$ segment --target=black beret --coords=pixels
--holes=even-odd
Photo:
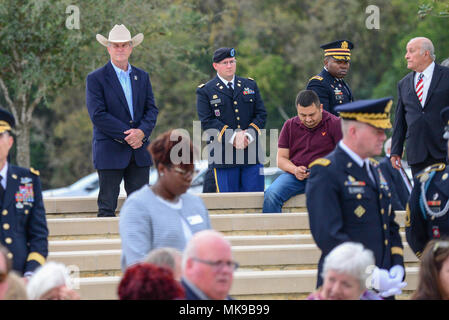
[[[218,48],[214,53],[213,58],[213,62],[219,62],[227,58],[234,57],[236,53],[234,48]]]

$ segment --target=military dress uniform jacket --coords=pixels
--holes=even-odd
[[[311,232],[317,245],[323,251],[318,266],[318,286],[322,284],[321,273],[325,257],[333,249],[344,242],[350,241],[362,243],[365,247],[373,251],[376,265],[380,268],[388,269],[394,265],[403,265],[403,247],[399,232],[399,225],[394,221],[395,214],[391,206],[391,194],[388,186],[380,171],[378,166],[372,163],[372,172],[377,183],[372,182],[364,168],[360,168],[341,147],[337,146],[335,150],[324,158],[317,159],[309,165],[311,172],[306,188],[306,198]]]
[[[350,88],[348,84],[342,79],[338,80],[334,77],[327,71],[324,68],[321,73],[311,78],[309,81],[306,89],[315,91],[319,97],[320,101],[323,105],[323,109],[337,116],[338,116],[338,113],[334,111],[335,107],[345,103],[352,102],[354,99]]]
[[[442,163],[438,163],[428,167],[420,173],[416,175],[413,188],[407,208],[405,227],[407,241],[415,254],[420,257],[428,241],[449,235],[449,175],[449,167]],[[425,197],[423,198],[423,188]]]
[[[6,246],[12,255],[13,265],[13,269],[21,274],[34,271],[38,267],[44,263],[48,253],[48,233],[47,224],[39,177],[38,172],[33,169],[27,169],[8,164],[7,181],[7,187],[3,199],[0,218],[1,222],[0,237],[2,245]]]
[[[209,141],[209,166],[215,168],[225,168],[259,163],[263,162],[263,152],[259,143],[259,136],[262,130],[265,126],[267,114],[256,82],[252,79],[235,76],[235,80],[233,93],[225,85],[217,76],[205,84],[201,84],[196,91],[197,97],[197,110],[199,118],[203,130],[214,129]],[[235,149],[229,142],[234,132],[239,129],[246,130],[254,139],[243,152],[243,156],[237,157],[237,153],[243,151]],[[221,157],[218,155],[221,151]]]

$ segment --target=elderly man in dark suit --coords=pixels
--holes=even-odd
[[[86,102],[88,111],[93,124],[93,141],[92,146],[94,167],[98,170],[100,190],[98,197],[99,216],[115,216],[121,180],[124,179],[127,195],[138,189],[149,182],[149,168],[152,163],[150,155],[146,150],[149,141],[149,137],[155,125],[158,111],[155,105],[149,74],[143,70],[129,64],[128,59],[134,47],[138,46],[143,40],[143,34],[139,34],[132,38],[127,28],[123,25],[115,25],[109,34],[108,39],[101,35],[97,34],[97,39],[102,45],[106,46],[111,59],[106,65],[94,71],[87,76],[86,87]]]
[[[0,220],[0,243],[8,249],[7,258],[12,260],[12,269],[27,277],[32,275],[35,270],[45,263],[48,252],[48,231],[44,205],[42,197],[39,171],[15,166],[8,162],[8,155],[14,141],[11,131],[15,124],[14,116],[7,111],[0,108],[0,205],[1,209]]]
[[[407,161],[411,168],[413,176],[428,166],[437,163],[446,162],[446,143],[442,137],[444,126],[440,116],[441,110],[449,104],[449,68],[436,64],[433,44],[429,39],[421,37],[411,39],[408,43],[405,58],[407,62],[407,69],[413,70],[398,83],[398,99],[393,130],[392,140],[391,161],[394,168],[400,169],[404,143],[405,141],[406,147]]]

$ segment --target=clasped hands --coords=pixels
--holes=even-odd
[[[143,142],[142,141],[145,136],[143,131],[140,129],[130,129],[126,131],[123,133],[127,135],[124,140],[134,149],[136,149],[140,148],[143,144]]]
[[[373,270],[371,281],[371,285],[374,289],[378,290],[382,297],[387,297],[401,294],[403,288],[408,284],[403,281],[404,273],[405,272],[403,267],[399,265],[394,265],[389,271],[385,269],[381,269],[377,267]]]
[[[248,138],[246,134],[246,130],[241,130],[243,131],[238,131],[235,136],[233,143],[233,146],[237,149],[244,149],[248,147],[249,142]]]

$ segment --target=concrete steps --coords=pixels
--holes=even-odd
[[[284,299],[293,298],[304,299],[311,292],[315,290],[316,278],[316,270],[284,270],[282,271],[236,271],[232,288],[230,294],[237,299],[249,299],[253,300],[270,299]],[[120,276],[113,276],[109,277],[101,277],[81,278],[79,283],[80,289],[78,290],[81,296],[85,299],[117,299],[117,287],[120,280]],[[417,282],[418,268],[414,267],[406,268],[406,280],[408,284],[405,290],[415,290]]]
[[[213,228],[222,232],[231,241],[234,259],[241,264],[235,275],[235,279],[231,294],[238,299],[303,299],[314,290],[316,281],[316,265],[321,252],[316,246],[310,233],[304,195],[297,196],[286,203],[283,209],[284,214],[260,214],[263,201],[263,193],[230,193],[228,194],[200,194],[209,211]],[[48,260],[62,262],[79,274],[79,293],[83,299],[116,299],[117,286],[122,273],[120,267],[121,244],[118,229],[119,218],[96,218],[97,206],[95,198],[73,198],[45,199],[50,237],[49,246],[50,252]],[[407,278],[408,284],[405,296],[416,288],[416,281],[418,261],[406,244],[404,232],[402,232],[407,268]],[[404,225],[404,212],[399,212],[396,219],[402,228]],[[124,199],[120,197],[118,211]]]

